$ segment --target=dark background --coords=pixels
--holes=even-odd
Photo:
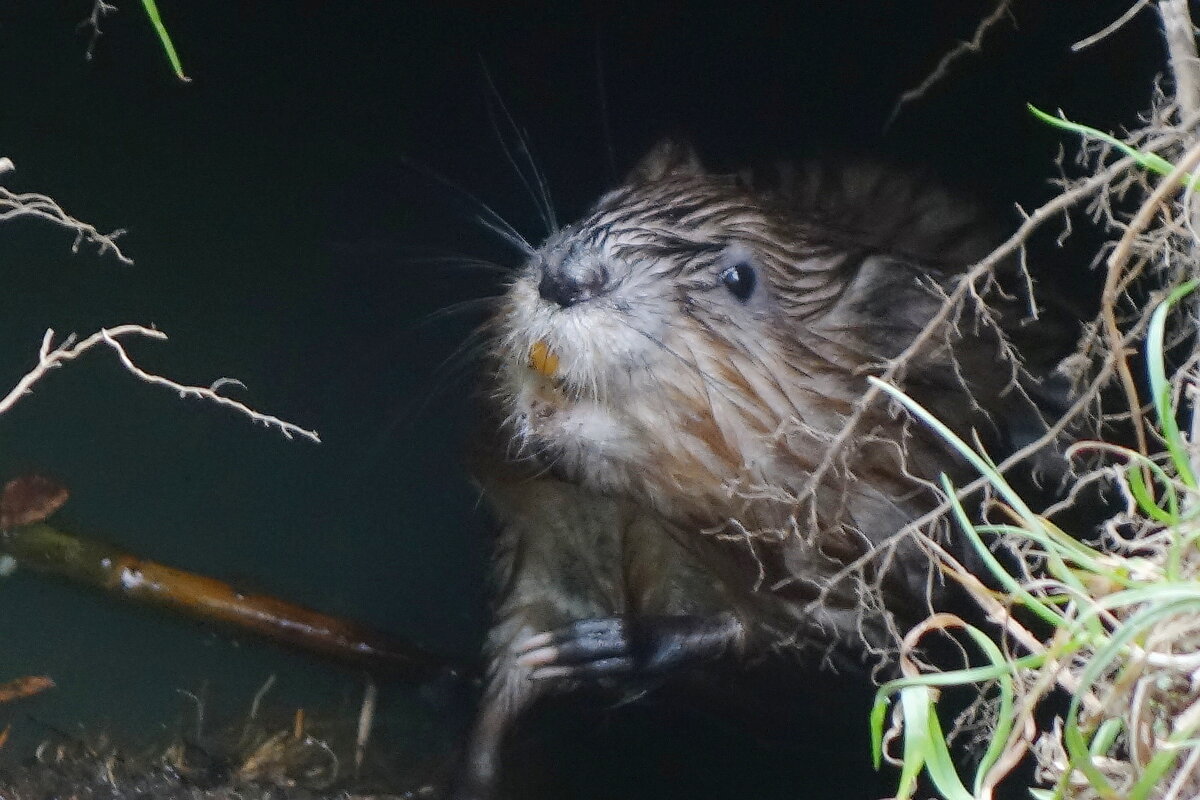
[[[497,276],[448,263],[450,253],[512,265],[511,252],[472,221],[479,211],[452,183],[495,210],[533,241],[545,232],[504,147],[515,150],[501,102],[524,131],[562,219],[579,211],[662,135],[688,136],[718,168],[779,155],[863,153],[923,167],[992,204],[1006,220],[1048,196],[1053,157],[1064,137],[1031,119],[1026,100],[1107,130],[1136,122],[1162,58],[1150,12],[1104,43],[1076,55],[1067,46],[1115,19],[1128,1],[1023,2],[988,38],[984,54],[960,60],[945,80],[883,130],[891,105],[991,8],[992,2],[925,0],[750,3],[529,3],[496,10],[483,3],[159,1],[191,84],[175,81],[138,2],[121,1],[87,61],[86,1],[0,2],[0,152],[18,165],[6,187],[51,194],[71,213],[105,230],[128,229],[120,243],[137,264],[128,268],[86,246],[73,256],[69,234],[33,221],[6,222],[0,232],[0,385],[9,386],[30,368],[44,328],[85,333],[124,321],[155,324],[171,341],[130,345],[141,365],[188,383],[236,376],[250,387],[239,399],[322,433],[323,445],[288,440],[223,410],[137,383],[101,351],[51,376],[0,422],[0,478],[32,469],[55,475],[74,491],[58,523],[152,558],[235,581],[412,638],[438,651],[470,658],[482,634],[487,537],[461,456],[470,422],[470,364],[453,355],[479,317],[473,310],[437,312],[497,292]],[[0,581],[0,678],[48,672],[59,686],[45,696],[0,708],[18,737],[0,755],[14,759],[52,729],[103,728],[145,742],[192,712],[179,690],[205,692],[208,725],[235,718],[269,674],[277,674],[276,707],[356,709],[363,676],[22,573]],[[384,735],[412,757],[457,733],[463,709],[447,712],[441,695],[395,683],[384,687]],[[1086,298],[1095,291],[1079,254],[1049,253],[1040,266],[1044,283]],[[833,727],[862,730],[866,719],[853,718]]]

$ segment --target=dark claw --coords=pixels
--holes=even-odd
[[[532,679],[563,678],[594,678],[637,675],[657,675],[720,656],[741,639],[742,627],[730,614],[710,617],[678,615],[674,616],[629,616],[583,619],[554,631],[537,634],[526,639],[518,648],[518,663],[530,669]]]

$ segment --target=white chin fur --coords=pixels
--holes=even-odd
[[[547,468],[564,477],[604,492],[612,492],[628,488],[628,465],[644,460],[647,454],[640,439],[616,411],[588,397],[570,400],[558,393],[548,394],[544,379],[527,369],[519,368],[520,372],[512,377],[519,388],[513,393],[509,421],[518,454],[535,457]]]
[[[628,320],[629,311],[620,312],[598,302],[562,310],[541,299],[531,276],[525,276],[510,289],[501,338],[505,352],[500,354],[501,403],[507,417],[513,454],[535,458],[558,475],[606,493],[629,489],[631,472],[649,457],[632,408],[644,402],[647,369],[661,355],[651,340],[636,331],[655,328],[652,320]],[[556,361],[553,377],[540,376],[529,364],[530,350],[536,342],[547,348]]]

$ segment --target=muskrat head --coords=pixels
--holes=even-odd
[[[529,456],[560,477],[606,493],[636,495],[669,514],[675,507],[729,503],[731,481],[758,481],[776,465],[780,424],[797,416],[799,397],[816,376],[798,368],[796,332],[808,310],[837,295],[837,269],[795,269],[820,257],[793,220],[734,176],[706,174],[689,148],[669,143],[658,146],[635,168],[624,185],[602,197],[584,218],[551,236],[525,264],[502,301],[493,332],[497,395],[514,457]]]

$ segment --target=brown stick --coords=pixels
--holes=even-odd
[[[0,532],[0,551],[13,557],[19,566],[42,573],[56,575],[150,605],[169,608],[205,620],[232,625],[285,645],[383,674],[415,679],[427,677],[448,666],[445,660],[404,639],[383,634],[344,620],[264,595],[247,594],[222,581],[146,560],[105,544],[67,534],[44,523],[35,523]]]
[[[27,676],[0,683],[0,703],[4,703],[38,694],[55,686],[54,681],[47,676]]]

